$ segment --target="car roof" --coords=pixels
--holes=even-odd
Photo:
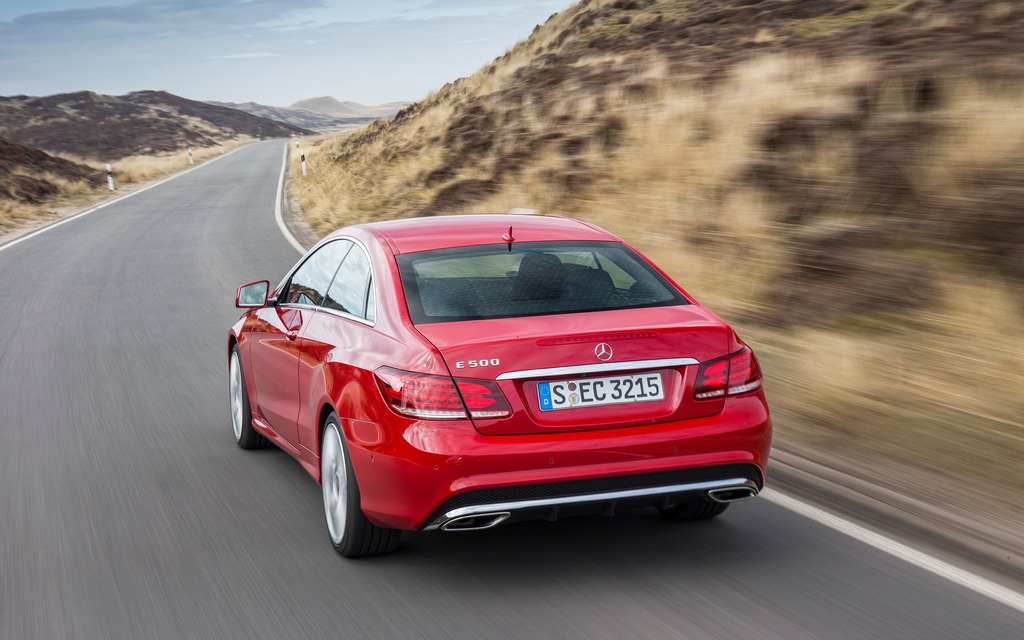
[[[430,250],[508,242],[504,237],[512,227],[512,236],[516,242],[559,241],[605,241],[620,242],[619,238],[608,232],[579,220],[558,216],[507,214],[471,214],[459,215],[422,217],[370,223],[359,226],[385,239],[396,255]]]

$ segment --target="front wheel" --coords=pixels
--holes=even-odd
[[[402,533],[398,530],[378,527],[369,522],[361,510],[359,493],[346,444],[342,436],[337,415],[332,413],[326,423],[321,442],[321,479],[324,507],[328,531],[335,550],[344,557],[355,558],[386,554],[394,550],[398,544]]]
[[[232,347],[229,364],[229,392],[231,415],[233,431],[236,443],[243,449],[258,449],[268,445],[268,440],[255,430],[252,425],[252,413],[237,345]]]

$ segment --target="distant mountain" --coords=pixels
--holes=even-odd
[[[300,101],[291,105],[291,109],[300,109],[342,118],[361,118],[380,119],[391,118],[401,109],[411,103],[405,102],[395,102],[373,106],[367,106],[351,101],[341,102],[330,96],[324,96]]]
[[[120,96],[109,96],[84,91],[43,97],[17,96],[0,98],[0,135],[12,141],[51,152],[63,152],[99,160],[109,160],[132,155],[166,152],[193,146],[212,146],[236,135],[287,137],[294,133],[313,133],[306,129],[225,107],[187,99],[162,91],[139,91]]]
[[[356,125],[366,124],[379,118],[371,116],[341,117],[299,108],[268,106],[253,102],[240,103],[208,102],[212,105],[223,106],[306,129],[310,129],[321,132],[326,132]]]

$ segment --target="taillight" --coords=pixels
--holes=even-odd
[[[462,379],[455,380],[450,377],[415,373],[383,367],[375,371],[379,386],[389,407],[397,413],[411,417],[425,419],[464,419],[469,415],[475,418],[498,418],[510,415],[511,411],[507,402],[494,382]]]
[[[698,400],[712,399],[729,395],[736,395],[753,391],[761,387],[762,377],[757,359],[748,346],[732,354],[704,363],[699,368],[694,390],[694,398]]]
[[[511,410],[504,396],[495,382],[482,380],[456,379],[458,389],[473,418],[499,418],[511,415]]]

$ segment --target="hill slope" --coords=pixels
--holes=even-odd
[[[1014,504],[1023,497],[1024,412],[1024,168],[1024,4],[994,0],[586,0],[551,18],[494,63],[348,138],[333,140],[308,153],[310,177],[294,179],[292,190],[321,232],[349,223],[395,217],[504,210],[519,205],[580,217],[609,228],[644,249],[695,294],[731,319],[762,356],[778,427],[776,442],[925,503],[957,511],[960,522],[983,521],[972,536],[993,540],[1017,566],[1024,567],[1024,524]]]
[[[50,155],[44,152],[0,138],[0,200],[7,200],[28,204],[39,204],[60,193],[63,187],[71,183],[82,183],[83,188],[94,187],[102,184],[102,174],[90,167]]]
[[[280,137],[296,133],[311,133],[304,129],[262,118],[236,110],[187,99],[160,91],[140,91],[117,97],[84,92],[41,97],[16,96],[0,98],[0,134],[10,140],[51,152],[61,152],[104,161],[135,155],[160,153],[195,146],[209,146],[242,134],[253,136]]]

